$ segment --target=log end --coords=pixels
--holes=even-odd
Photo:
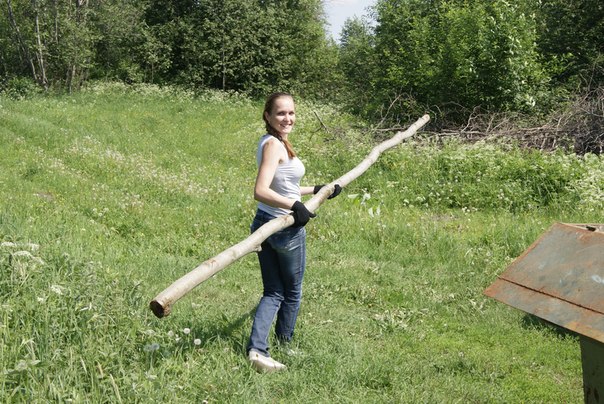
[[[151,310],[155,315],[156,317],[161,318],[166,316],[170,314],[170,306],[166,304],[165,308],[161,303],[156,300],[154,300],[150,302],[149,306]]]

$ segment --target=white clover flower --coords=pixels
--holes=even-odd
[[[32,259],[34,258],[32,254],[28,251],[22,250],[23,251],[18,251],[14,253],[13,254],[14,257],[18,257],[20,256]]]
[[[14,370],[19,372],[22,371],[27,370],[28,366],[27,362],[24,360],[20,360],[15,367],[15,369]]]
[[[170,332],[169,330],[167,334],[168,336],[169,337],[174,337],[174,333],[171,329]]]
[[[191,331],[190,328],[184,328],[183,331],[183,333],[187,335],[190,334]]]
[[[63,295],[63,287],[59,285],[51,285],[50,288],[51,291],[59,295]]]
[[[36,251],[39,250],[40,245],[33,243],[27,243],[24,245],[32,251]]]
[[[193,341],[194,345],[198,346],[201,345],[201,339],[198,338]]]

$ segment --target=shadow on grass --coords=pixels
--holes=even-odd
[[[256,308],[254,307],[247,312],[234,319],[232,319],[223,314],[220,318],[204,321],[202,324],[198,324],[192,332],[192,339],[200,339],[200,345],[195,346],[195,348],[202,348],[216,341],[227,341],[235,351],[241,351],[245,350],[244,342],[241,341],[241,333],[243,325],[254,315]]]
[[[579,338],[579,334],[571,330],[565,328],[549,321],[543,319],[537,316],[530,314],[525,314],[522,319],[521,323],[523,328],[528,329],[547,330],[555,335],[559,338],[563,339],[570,338]]]

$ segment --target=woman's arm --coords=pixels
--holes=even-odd
[[[309,195],[314,194],[314,187],[312,186],[302,186],[301,185],[300,190],[301,195]]]
[[[285,197],[270,189],[270,185],[274,177],[278,164],[283,161],[287,157],[283,149],[276,139],[270,139],[265,144],[263,148],[261,161],[254,189],[254,199],[270,206],[288,209],[291,209],[296,200]],[[311,189],[312,194],[312,187],[303,187]]]

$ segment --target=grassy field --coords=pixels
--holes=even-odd
[[[481,292],[553,222],[604,222],[604,159],[591,156],[581,159],[563,153],[545,154],[524,151],[508,145],[446,143],[442,148],[421,137],[387,153],[364,175],[318,210],[318,217],[308,225],[308,262],[303,301],[294,343],[297,356],[276,349],[272,355],[288,365],[288,372],[258,375],[243,356],[254,309],[262,290],[256,256],[248,255],[194,290],[174,306],[171,316],[157,320],[148,308],[149,301],[170,283],[210,257],[246,237],[255,208],[252,194],[256,140],[262,133],[261,104],[216,92],[199,97],[147,87],[130,90],[104,86],[73,96],[0,101],[0,402],[351,402],[583,402],[579,338],[484,296]],[[299,102],[297,127],[291,138],[307,167],[307,184],[330,182],[358,164],[373,144],[367,136],[353,132],[323,132],[312,111],[318,110],[328,127],[340,126],[351,120],[333,108]]]

